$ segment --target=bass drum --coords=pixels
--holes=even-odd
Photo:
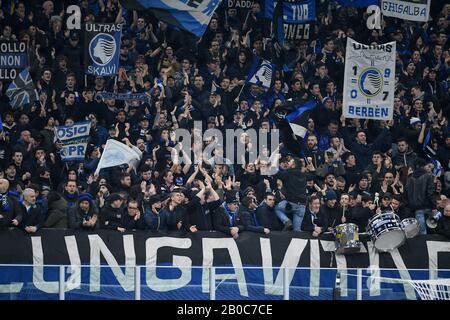
[[[368,224],[367,230],[376,249],[381,252],[385,252],[393,250],[401,246],[405,242],[406,236],[402,226],[400,218],[392,212],[386,212],[375,216],[371,218]]]

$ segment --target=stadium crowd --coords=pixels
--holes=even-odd
[[[3,128],[0,134],[0,225],[3,229],[19,227],[29,233],[45,228],[133,230],[183,230],[190,232],[217,230],[237,239],[242,232],[301,231],[318,236],[339,224],[353,222],[364,232],[371,216],[384,210],[394,212],[402,218],[414,217],[420,222],[420,234],[436,232],[450,237],[450,134],[449,129],[450,107],[450,3],[437,8],[428,23],[416,23],[384,17],[382,30],[367,30],[365,10],[329,4],[327,0],[317,1],[317,22],[311,26],[308,40],[288,41],[281,47],[270,38],[269,21],[263,17],[263,4],[255,1],[249,11],[219,6],[202,38],[198,39],[157,19],[149,12],[129,10],[115,0],[79,1],[0,1],[0,40],[23,40],[28,42],[30,72],[39,94],[39,102],[13,110],[6,95],[6,82],[0,82],[0,108]],[[368,44],[397,41],[394,117],[392,121],[345,119],[342,115],[342,96],[346,37]],[[195,121],[202,121],[203,128],[261,130],[267,133],[276,128],[281,129],[279,150],[260,149],[255,163],[248,160],[258,143],[245,133],[240,137],[247,147],[243,165],[219,151],[212,157],[193,160],[188,153],[173,158],[177,128],[189,129],[195,136],[203,133],[192,129]],[[120,70],[117,77],[85,76],[83,31],[67,29],[64,9],[70,4],[79,4],[83,22],[123,23],[123,33],[120,51]],[[91,120],[90,138],[84,162],[63,162],[60,157],[61,143],[54,140],[54,126]],[[134,145],[142,151],[143,157],[136,171],[128,165],[104,169],[94,174],[108,138]],[[288,100],[317,102],[309,120],[307,134],[303,140],[294,136],[281,116]],[[256,55],[277,65],[272,86],[268,91],[245,81]],[[149,102],[95,98],[101,91],[125,93],[148,93]],[[435,229],[428,229],[425,222],[428,215],[438,211],[444,214]],[[280,156],[276,175],[265,175],[275,160],[268,155],[278,151]],[[212,139],[203,139],[203,145],[192,143],[192,151],[217,142]]]

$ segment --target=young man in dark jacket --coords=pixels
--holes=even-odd
[[[264,201],[262,203],[256,210],[256,216],[258,220],[264,228],[275,231],[280,231],[282,228],[282,226],[276,215],[275,208],[275,194],[267,192],[265,195]]]
[[[107,200],[108,202],[102,209],[100,216],[100,224],[102,229],[116,230],[124,233],[125,229],[122,224],[122,221],[124,213],[122,207],[123,201],[122,197],[118,194],[111,194]]]
[[[427,216],[431,213],[431,210],[435,208],[436,203],[435,199],[436,197],[433,173],[427,173],[424,168],[426,166],[426,162],[422,159],[418,159],[416,162],[416,170],[408,178],[406,186],[408,202],[409,207],[414,211],[415,217],[419,223],[420,227],[420,234],[427,234],[426,221]]]
[[[87,193],[84,193],[79,196],[78,202],[76,206],[68,210],[69,228],[77,230],[81,229],[86,230],[93,230],[98,228],[98,210],[91,195]]]
[[[228,191],[225,195],[225,200],[223,204],[213,212],[213,221],[214,229],[221,232],[231,236],[235,239],[239,238],[239,233],[245,230],[245,228],[242,222],[241,218],[238,213],[239,201],[237,195],[235,191]]]
[[[278,217],[285,226],[283,230],[288,230],[292,226],[294,231],[300,231],[301,224],[305,213],[306,195],[306,174],[302,170],[299,159],[291,159],[288,163],[288,169],[277,173],[276,178],[282,180],[283,185],[286,189],[285,200],[278,203],[275,210]],[[292,212],[293,221],[286,215],[288,206],[290,212]]]
[[[372,217],[374,213],[376,206],[373,202],[371,196],[363,195],[361,199],[361,204],[357,204],[352,211],[352,214],[350,222],[355,224],[358,226],[359,232],[365,232],[369,221]]]
[[[242,204],[239,208],[239,215],[240,215],[246,230],[258,233],[269,234],[270,230],[262,225],[257,217],[256,212],[256,208],[258,207],[256,202],[256,198],[252,196],[247,196],[242,199]]]

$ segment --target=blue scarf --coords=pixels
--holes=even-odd
[[[7,193],[3,194],[0,194],[1,196],[2,210],[5,212],[11,211],[9,210],[11,209],[7,198]]]
[[[223,204],[223,209],[224,207],[225,211],[228,215],[230,219],[230,227],[232,227],[234,226],[236,215],[235,217],[236,211],[234,211],[234,212],[230,210],[225,202]]]

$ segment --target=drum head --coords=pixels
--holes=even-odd
[[[409,218],[402,220],[402,226],[406,235],[407,238],[413,238],[418,235],[420,231],[420,227],[418,222],[417,219],[413,218]]]
[[[386,232],[378,236],[374,244],[376,249],[380,251],[384,252],[396,249],[404,243],[406,237],[405,234],[403,230],[391,230],[393,231]]]

